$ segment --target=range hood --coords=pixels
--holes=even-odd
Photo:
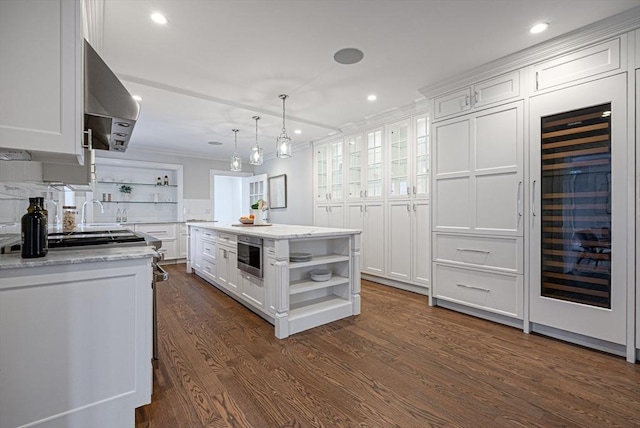
[[[85,39],[84,44],[84,123],[85,131],[91,130],[92,138],[92,149],[108,150],[124,152],[128,145],[135,124],[139,115],[140,107],[117,77],[108,67],[89,43]]]

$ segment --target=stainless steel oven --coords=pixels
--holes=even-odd
[[[237,241],[237,267],[238,269],[251,274],[259,278],[262,278],[263,274],[262,251],[263,247],[263,239],[249,236],[238,236]]]

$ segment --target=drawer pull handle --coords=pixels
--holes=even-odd
[[[470,289],[479,290],[485,292],[490,292],[490,290],[488,289],[483,288],[460,283],[456,283],[456,285],[461,287]]]
[[[474,249],[466,248],[457,248],[457,251],[474,252],[488,254],[490,253],[490,251]]]

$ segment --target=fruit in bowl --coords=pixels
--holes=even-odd
[[[250,217],[244,216],[243,216],[239,218],[239,221],[243,224],[253,224],[254,220],[253,216],[248,216]]]

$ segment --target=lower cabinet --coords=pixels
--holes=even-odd
[[[3,270],[0,276],[0,404],[0,427],[30,426],[49,427],[133,427],[135,423],[135,408],[150,403],[152,390],[152,260],[150,256],[145,258],[46,266]]]
[[[340,228],[344,227],[344,204],[340,203],[336,203],[334,204],[320,204],[316,206],[315,219],[315,226],[328,227]]]
[[[177,223],[158,223],[156,224],[135,224],[133,229],[137,232],[141,232],[146,233],[158,239],[162,240],[162,246],[158,251],[162,256],[162,260],[173,260],[178,258],[179,254],[179,245],[177,239]]]
[[[217,241],[216,276],[218,284],[235,294],[240,294],[239,277],[237,266],[237,243],[236,236],[219,234]]]
[[[466,234],[435,233],[433,237],[433,297],[482,310],[521,320],[523,319],[524,295],[523,275],[523,237],[490,236]]]
[[[348,222],[347,227],[349,228],[362,230],[361,253],[361,272],[376,275],[384,275],[385,271],[385,245],[384,202],[380,201],[373,202],[362,202],[348,205]]]
[[[240,286],[242,296],[251,304],[259,308],[264,309],[265,307],[265,290],[263,280],[252,275],[243,272],[239,272]]]

